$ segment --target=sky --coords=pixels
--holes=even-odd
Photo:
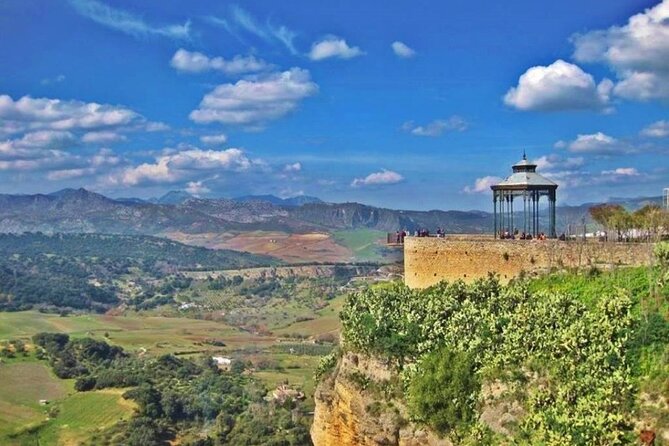
[[[0,0],[0,193],[46,193],[69,187],[83,187],[114,197],[155,197],[171,190],[183,190],[200,197],[232,197],[250,194],[312,195],[331,202],[355,201],[389,208],[487,210],[493,206],[489,185],[507,176],[525,151],[541,173],[559,184],[558,203],[575,204],[617,197],[658,196],[669,183],[669,2],[630,0],[564,0],[559,2],[450,0],[446,1],[248,1],[241,2],[205,1],[140,2],[131,0]]]

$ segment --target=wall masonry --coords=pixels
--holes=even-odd
[[[579,268],[594,266],[601,267],[645,265],[652,261],[652,244],[642,243],[618,243],[590,241],[586,242],[549,240],[497,240],[481,237],[474,237],[470,239],[460,236],[455,238],[416,237],[406,237],[404,247],[404,272],[406,285],[412,288],[424,288],[444,280],[452,281],[459,279],[469,282],[492,273],[498,274],[502,282],[506,282],[523,272],[534,273],[562,267]]]

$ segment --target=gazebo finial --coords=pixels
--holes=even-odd
[[[527,160],[526,153],[525,149],[523,149],[523,160]]]

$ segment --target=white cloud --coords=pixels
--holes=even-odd
[[[61,163],[71,159],[67,153],[61,150],[75,145],[76,141],[72,133],[63,131],[43,130],[25,134],[20,138],[0,141],[0,159],[5,162],[3,170],[10,169],[12,165],[20,166],[21,170],[30,170],[31,163],[25,163],[29,160],[45,160],[38,165],[34,164],[36,168],[48,163],[48,159],[52,158],[55,164]]]
[[[0,121],[3,125],[4,132],[11,133],[18,133],[31,130],[42,129],[62,130],[93,129],[124,126],[145,123],[145,119],[137,113],[124,107],[93,103],[87,103],[73,100],[67,101],[58,99],[36,98],[25,96],[15,101],[9,95],[0,95]]]
[[[640,133],[643,136],[655,138],[663,138],[669,136],[669,121],[665,120],[661,120],[653,123],[643,129]]]
[[[613,170],[606,170],[602,171],[602,175],[618,176],[623,177],[638,176],[640,175],[639,171],[635,168],[628,167],[626,168],[617,168]]]
[[[289,173],[296,173],[301,171],[302,170],[302,166],[300,162],[296,162],[291,164],[286,164],[283,169],[284,172]]]
[[[92,20],[97,23],[135,37],[161,36],[179,40],[190,40],[190,22],[186,21],[183,25],[173,25],[157,26],[148,24],[141,18],[135,15],[120,9],[116,9],[96,0],[69,0],[69,2],[79,14]]]
[[[226,143],[228,139],[225,134],[217,134],[215,135],[206,135],[200,136],[200,141],[204,144],[210,146],[214,146],[221,145]]]
[[[269,20],[262,24],[246,11],[237,5],[233,5],[231,8],[230,20],[214,16],[206,16],[205,20],[211,24],[221,27],[240,41],[246,43],[244,39],[240,36],[239,30],[244,31],[261,39],[267,43],[272,44],[281,44],[293,55],[299,54],[293,42],[297,34],[284,25],[278,25],[272,24]]]
[[[557,168],[564,169],[571,169],[580,167],[584,165],[585,161],[583,157],[571,157],[563,158],[558,155],[553,154],[542,156],[532,161],[536,164],[539,171],[545,170],[546,171],[553,170]]]
[[[413,121],[408,121],[403,124],[402,129],[416,136],[423,136],[436,137],[441,135],[445,132],[449,132],[453,131],[462,132],[468,128],[468,124],[462,117],[455,115],[446,120],[440,119],[435,120],[425,125],[415,125]]]
[[[617,74],[619,80],[614,89],[614,94],[628,99],[645,100],[660,98],[664,99],[669,98],[669,26],[669,0],[664,0],[657,5],[631,17],[625,26],[613,26],[605,30],[597,30],[572,36],[572,41],[575,47],[574,58],[581,62],[600,62],[609,65]]]
[[[185,190],[190,194],[195,196],[199,196],[211,192],[211,191],[204,183],[204,181],[191,181],[188,182]]]
[[[189,149],[168,153],[157,158],[154,163],[144,163],[137,166],[127,168],[118,174],[108,178],[108,183],[132,186],[150,183],[170,183],[190,179],[198,172],[207,171],[228,171],[239,172],[248,170],[255,165],[254,161],[250,160],[242,150],[235,148],[223,150],[204,150],[196,148]]]
[[[384,185],[395,184],[403,181],[404,177],[398,173],[390,170],[383,169],[382,171],[378,172],[372,173],[363,178],[357,178],[352,181],[351,186],[354,187],[358,187],[374,185]]]
[[[88,132],[83,135],[81,139],[82,142],[90,144],[106,144],[123,141],[127,139],[124,135],[111,131],[96,131],[94,132]]]
[[[601,132],[599,132],[592,134],[579,134],[575,140],[567,144],[567,149],[572,152],[577,153],[586,153],[604,155],[610,155],[633,152],[633,149],[627,144]]]
[[[167,124],[160,122],[146,122],[144,126],[144,129],[149,132],[160,132],[169,130],[170,128]]]
[[[169,64],[177,70],[182,72],[197,73],[208,71],[219,71],[229,75],[233,75],[264,71],[270,69],[271,65],[260,59],[258,59],[251,55],[247,56],[236,55],[231,60],[227,60],[221,57],[209,57],[204,54],[197,52],[191,52],[184,49],[180,49],[175,52]]]
[[[312,61],[318,61],[334,57],[342,59],[349,59],[363,55],[365,53],[359,48],[354,46],[352,47],[348,45],[345,39],[330,35],[312,44],[311,50],[308,56]]]
[[[411,48],[404,43],[399,41],[396,41],[391,44],[392,51],[399,57],[404,58],[411,58],[415,56],[416,52]]]
[[[120,164],[121,160],[114,152],[108,149],[101,149],[100,151],[89,158],[78,157],[80,167],[72,167],[61,169],[52,170],[47,175],[47,179],[51,181],[58,181],[84,177],[96,175]]]
[[[311,81],[309,71],[298,68],[293,68],[281,73],[275,73],[255,79],[245,79],[232,84],[222,84],[209,93],[205,95],[197,109],[191,112],[190,119],[198,123],[207,123],[216,122],[227,124],[252,126],[261,125],[267,121],[278,119],[296,109],[300,101],[315,94],[318,90],[318,86]]]
[[[466,193],[472,194],[477,193],[481,193],[481,194],[490,192],[490,187],[502,181],[502,178],[495,176],[487,176],[476,179],[473,186],[467,186],[462,190]]]
[[[592,76],[573,64],[560,60],[548,66],[536,66],[528,69],[519,79],[518,85],[510,89],[504,97],[505,104],[520,110],[531,111],[557,111],[586,109],[605,110],[608,103],[611,90],[613,86],[611,80],[605,79],[597,85]]]
[[[64,74],[60,74],[52,78],[45,78],[40,81],[40,84],[45,85],[49,85],[63,82],[66,78]]]

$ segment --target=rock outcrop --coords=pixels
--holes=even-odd
[[[407,412],[401,401],[377,395],[378,389],[390,385],[394,374],[381,362],[358,354],[346,353],[330,376],[322,380],[315,392],[316,407],[311,432],[312,440],[315,446],[416,446],[420,445],[437,446],[451,446],[450,442],[408,421]]]

